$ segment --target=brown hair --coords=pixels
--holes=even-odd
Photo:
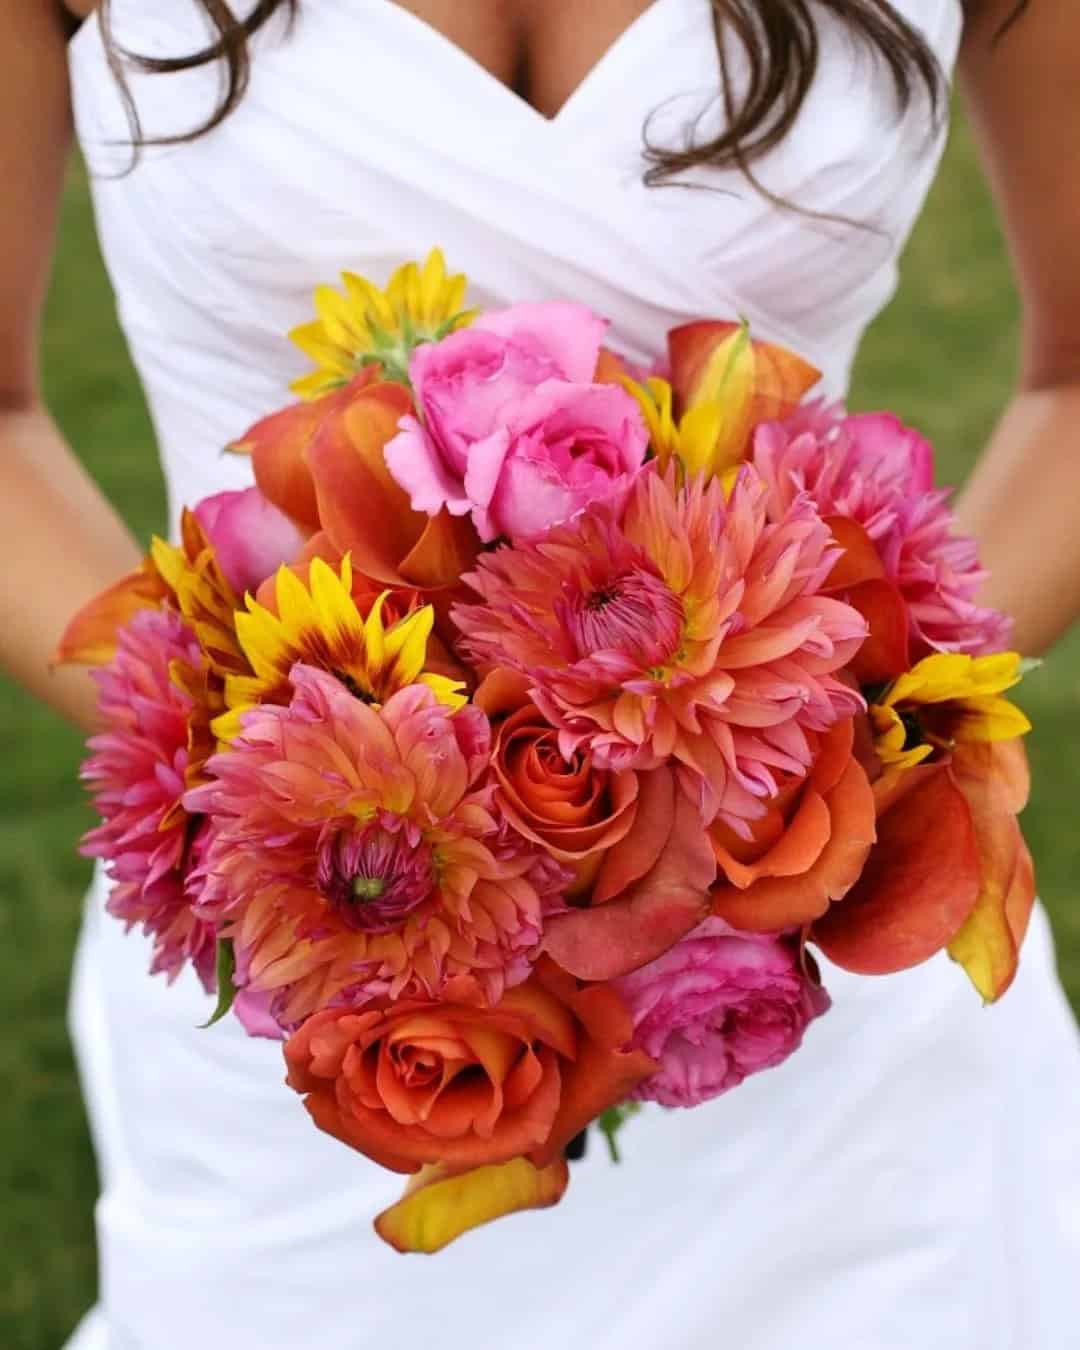
[[[814,10],[835,16],[885,62],[902,112],[920,89],[929,97],[932,112],[936,118],[946,93],[944,77],[936,57],[919,32],[886,0],[720,0],[711,0],[719,58],[726,127],[714,138],[677,149],[656,146],[646,139],[647,182],[658,184],[693,166],[735,167],[750,174],[753,161],[780,142],[790,131],[812,85],[819,59],[819,42]],[[217,127],[236,107],[246,91],[250,70],[249,39],[277,13],[291,23],[298,13],[300,0],[258,0],[246,19],[237,18],[228,0],[196,0],[212,26],[213,38],[199,51],[168,58],[148,57],[122,49],[111,36],[110,0],[101,0],[97,10],[111,67],[120,83],[130,119],[134,144],[170,144],[191,140]],[[224,66],[222,97],[207,119],[191,131],[154,139],[142,137],[135,105],[124,81],[125,66],[153,74],[177,72],[217,62]],[[726,34],[734,36],[746,58],[748,74],[745,90],[737,99],[733,93]],[[1019,0],[998,33],[1006,30],[1026,7],[1029,0]],[[966,13],[974,8],[976,0],[961,0]]]

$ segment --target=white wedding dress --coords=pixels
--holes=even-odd
[[[627,1129],[621,1169],[594,1143],[561,1206],[478,1230],[432,1260],[397,1256],[373,1237],[371,1217],[397,1195],[401,1181],[312,1128],[298,1097],[284,1087],[280,1046],[246,1039],[231,1021],[201,1032],[207,1002],[193,979],[150,979],[145,942],[103,915],[100,877],[90,895],[70,1015],[101,1167],[101,1301],[70,1342],[71,1350],[413,1350],[578,1350],[1063,1350],[1080,1345],[1080,1042],[1056,976],[1046,917],[1036,912],[1016,985],[999,1006],[984,1010],[961,970],[943,957],[893,979],[856,979],[825,968],[835,1005],[788,1064],[695,1112],[648,1111]],[[894,290],[897,257],[935,170],[941,146],[918,107],[898,120],[888,77],[821,8],[821,72],[795,131],[759,167],[765,185],[807,209],[861,220],[865,229],[774,208],[734,173],[695,172],[702,190],[642,185],[641,127],[651,113],[653,139],[672,144],[718,88],[709,0],[658,0],[618,41],[553,120],[543,118],[432,29],[386,0],[303,0],[296,30],[259,35],[248,96],[218,132],[190,144],[149,149],[125,177],[127,123],[93,22],[83,27],[70,52],[76,112],[119,312],[153,412],[174,520],[180,504],[248,480],[248,464],[220,447],[286,398],[286,383],[306,365],[283,334],[311,314],[311,290],[346,266],[378,278],[439,242],[481,305],[573,296],[611,318],[610,342],[632,358],[647,358],[666,327],[698,315],[747,315],[758,335],[787,343],[818,363],[830,393],[842,395],[860,334]],[[116,37],[138,53],[177,55],[205,39],[191,0],[113,0]],[[134,77],[133,88],[148,135],[187,130],[214,103],[217,71]],[[960,0],[898,0],[949,68],[961,34]]]

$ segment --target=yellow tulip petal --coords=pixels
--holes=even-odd
[[[455,1174],[443,1165],[426,1166],[411,1179],[401,1200],[378,1216],[374,1226],[380,1237],[399,1252],[435,1253],[463,1234],[493,1220],[523,1210],[549,1207],[561,1200],[569,1181],[568,1165],[563,1158],[540,1170],[523,1157],[509,1162]]]
[[[727,452],[731,449],[731,419],[727,409],[718,402],[699,403],[685,413],[679,424],[678,456],[689,475],[704,473],[710,476],[731,466],[734,461]]]
[[[691,406],[717,401],[748,402],[752,394],[756,361],[748,325],[743,323],[727,338],[718,344],[710,356],[693,390]]]

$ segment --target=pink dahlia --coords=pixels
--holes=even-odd
[[[482,557],[475,573],[466,578],[483,603],[457,607],[453,615],[474,658],[485,665],[510,667],[526,676],[533,700],[558,733],[564,757],[586,750],[600,769],[653,769],[674,757],[706,820],[719,816],[742,835],[787,774],[804,774],[814,757],[814,733],[857,711],[862,700],[835,676],[865,638],[865,623],[852,607],[817,593],[840,555],[827,528],[806,497],[795,497],[777,521],[769,519],[765,486],[755,471],[744,467],[728,501],[719,482],[696,479],[683,488],[651,468],[636,479],[624,511],[610,503],[596,506],[536,543],[503,548]]]
[[[437,997],[449,977],[472,975],[490,1002],[528,976],[530,957],[541,939],[543,900],[532,881],[533,849],[524,843],[512,850],[490,807],[488,722],[473,706],[452,713],[425,685],[408,686],[376,708],[355,697],[332,675],[298,663],[289,676],[296,692],[289,706],[262,705],[243,714],[241,733],[207,765],[212,781],[188,793],[188,808],[207,812],[214,829],[204,862],[201,911],[234,939],[239,979],[252,994],[270,995],[269,1005],[282,1027],[291,1028],[322,1007],[380,996]]]
[[[771,487],[777,507],[783,511],[799,492],[808,492],[823,516],[845,516],[859,522],[876,547],[888,578],[896,584],[907,603],[916,659],[932,650],[977,653],[997,651],[1007,647],[1011,623],[1002,613],[976,604],[975,597],[987,574],[979,565],[974,539],[954,532],[955,520],[947,504],[949,491],[933,488],[933,454],[929,442],[889,414],[845,416],[839,410],[811,404],[787,422],[765,424],[756,431],[752,461]]]
[[[193,825],[181,804],[188,761],[189,720],[195,700],[170,677],[173,662],[198,670],[203,659],[191,631],[172,610],[140,610],[119,633],[117,650],[111,664],[93,673],[99,687],[98,705],[107,729],[88,741],[91,754],[80,771],[103,821],[82,840],[81,853],[104,860],[112,885],[107,909],[130,928],[137,925],[153,937],[152,973],[164,972],[171,981],[190,959],[206,989],[213,989],[215,940],[211,926],[195,916],[184,889]]]
[[[635,1088],[634,1097],[670,1106],[694,1107],[739,1085],[749,1075],[778,1065],[799,1048],[807,1025],[830,1008],[829,994],[802,971],[795,943],[777,937],[740,933],[718,918],[708,918],[660,958],[613,982],[634,1019],[634,1045],[659,1063],[659,1071]]]

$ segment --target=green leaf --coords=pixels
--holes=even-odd
[[[612,1163],[619,1164],[621,1160],[617,1140],[618,1133],[629,1120],[641,1110],[640,1103],[631,1101],[607,1108],[597,1120],[597,1127],[606,1139]]]
[[[218,1000],[214,1011],[208,1021],[201,1025],[200,1029],[206,1029],[216,1024],[231,1010],[237,991],[233,979],[235,971],[235,955],[232,941],[227,939],[219,939],[217,944],[216,973]]]

